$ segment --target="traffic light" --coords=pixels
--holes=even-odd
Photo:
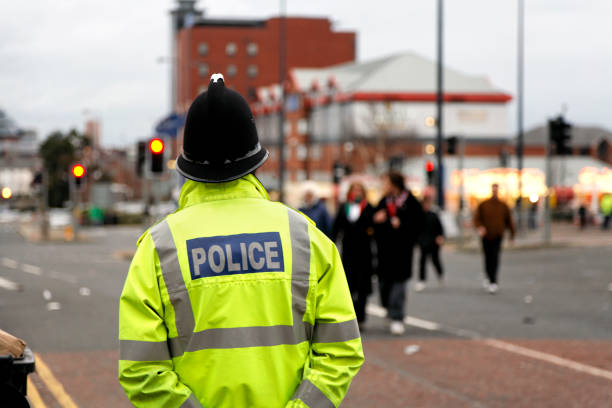
[[[433,162],[429,160],[425,162],[425,169],[426,175],[427,185],[433,185],[435,181],[435,167]]]
[[[571,133],[572,125],[565,121],[562,115],[555,119],[549,120],[549,136],[553,149],[553,154],[560,155],[572,154],[571,139]]]
[[[77,188],[81,186],[81,181],[85,175],[86,173],[86,169],[82,164],[78,163],[77,163],[72,166],[72,174],[74,178]]]
[[[143,173],[143,168],[146,161],[146,145],[147,145],[146,141],[138,141],[137,144],[136,170],[136,174],[140,177],[142,177]]]
[[[12,190],[10,187],[3,187],[1,191],[1,197],[6,200],[10,199],[12,196],[13,195]]]
[[[163,154],[165,146],[163,140],[159,138],[152,138],[149,143],[149,150],[151,153],[151,173],[159,173],[163,172],[164,162],[164,154]]]

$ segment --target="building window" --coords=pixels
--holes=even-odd
[[[232,42],[231,42],[226,45],[226,53],[228,56],[232,56],[236,55],[237,51],[237,47],[236,43]]]
[[[201,77],[207,77],[209,73],[209,68],[208,64],[199,64],[198,70]]]
[[[255,43],[249,43],[247,46],[247,54],[252,57],[256,56],[258,53],[258,45]]]
[[[229,64],[227,68],[227,74],[229,77],[233,77],[236,76],[237,72],[237,68],[236,65],[232,64]]]
[[[308,132],[308,121],[305,119],[299,119],[297,127],[297,130],[298,134],[303,135],[307,134]]]
[[[255,78],[258,74],[258,67],[255,65],[249,65],[247,69],[247,73],[250,78]]]
[[[207,43],[203,42],[204,43],[200,43],[198,47],[198,51],[200,56],[206,56],[208,53],[209,48]]]

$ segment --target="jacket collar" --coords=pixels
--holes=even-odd
[[[222,200],[246,198],[256,198],[269,200],[268,193],[258,179],[253,174],[249,174],[241,178],[233,181],[220,183],[204,183],[191,180],[187,180],[182,187],[178,202],[179,210],[193,205],[208,202]]]

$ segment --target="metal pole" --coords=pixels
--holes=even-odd
[[[48,207],[48,172],[44,164],[41,171],[41,195],[40,212],[41,222],[40,226],[41,230],[41,239],[47,241],[49,238]]]
[[[459,200],[457,216],[458,229],[459,231],[458,247],[461,248],[463,247],[464,239],[463,220],[464,194],[464,171],[465,139],[462,135],[458,137],[459,158],[458,163],[458,167],[460,179],[459,190]]]
[[[543,240],[545,244],[550,244],[551,240],[551,217],[550,198],[550,194],[552,182],[552,172],[551,153],[551,149],[550,124],[549,126],[549,132],[547,136],[546,147],[546,193],[545,202],[544,225],[544,231]]]
[[[438,0],[437,17],[437,90],[436,107],[437,111],[436,124],[437,130],[436,147],[437,169],[437,190],[438,206],[442,211],[444,208],[444,197],[443,174],[442,152],[443,128],[443,0]]]
[[[524,83],[524,0],[518,0],[518,16],[517,29],[518,33],[517,56],[517,132],[518,130],[516,151],[517,157],[518,191],[518,201],[517,224],[519,233],[523,230],[523,225],[522,188],[523,158],[524,142],[523,119],[523,105]]]
[[[285,119],[284,114],[285,92],[284,88],[285,82],[286,60],[286,22],[285,18],[286,14],[286,0],[280,0],[279,40],[279,80],[280,88],[279,111],[279,128],[278,126],[279,138],[278,142],[279,150],[279,200],[284,202],[285,166],[285,159],[284,144],[285,146],[284,123]]]
[[[79,209],[79,188],[77,187],[75,177],[71,175],[69,178],[69,187],[71,199],[71,216],[73,232],[73,240],[76,241],[78,240],[78,231],[79,225],[78,219],[76,214]]]

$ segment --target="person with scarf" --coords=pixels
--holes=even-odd
[[[375,230],[375,235],[378,251],[378,261],[377,272],[382,306],[387,309],[387,316],[391,321],[390,330],[393,335],[402,335],[405,330],[403,322],[405,313],[406,291],[406,283],[412,276],[413,251],[422,227],[424,215],[421,205],[410,191],[406,189],[403,174],[391,172],[383,178],[383,196],[375,210],[374,218]]]
[[[333,226],[332,239],[335,243],[340,237],[342,259],[359,326],[363,327],[366,319],[365,308],[368,295],[372,292],[371,278],[372,274],[372,256],[371,245],[373,233],[373,208],[367,201],[365,188],[363,184],[355,182],[349,186],[346,202],[340,204]]]

